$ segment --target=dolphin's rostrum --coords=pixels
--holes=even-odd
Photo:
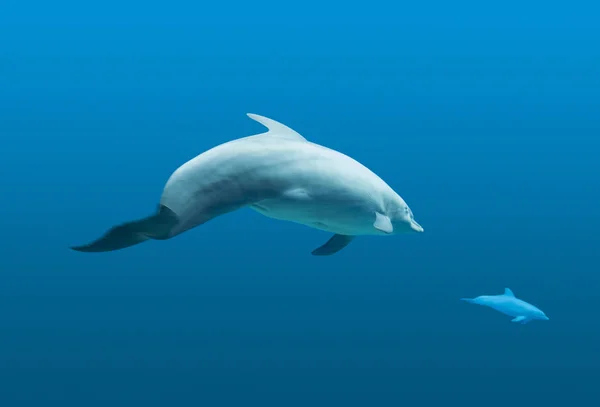
[[[532,320],[549,320],[545,313],[536,307],[520,299],[516,298],[511,289],[505,288],[503,295],[484,295],[472,299],[468,298],[462,298],[461,300],[471,303],[489,307],[514,318],[512,322],[523,324],[526,324]]]
[[[423,228],[416,222],[410,209],[403,199],[377,175],[355,160],[339,152],[308,141],[294,130],[269,118],[253,114],[247,116],[268,128],[267,132],[230,141],[212,148],[180,166],[171,176],[164,187],[157,212],[149,217],[115,226],[94,242],[71,249],[83,252],[102,252],[118,250],[152,239],[157,240],[169,239],[219,216],[247,206],[268,217],[299,223],[335,234],[325,244],[313,251],[313,255],[331,255],[346,247],[357,235],[388,235],[411,232],[422,232]]]

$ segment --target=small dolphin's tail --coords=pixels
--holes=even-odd
[[[161,204],[156,214],[142,219],[125,223],[114,227],[109,230],[100,238],[86,245],[70,247],[73,250],[83,252],[105,252],[118,250],[138,244],[150,239],[164,240],[170,237],[169,232],[178,222],[178,217],[172,210]]]
[[[470,303],[474,303],[475,301],[474,299],[468,298],[461,298],[460,300]]]

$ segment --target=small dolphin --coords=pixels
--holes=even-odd
[[[538,308],[520,299],[516,298],[512,291],[508,288],[505,288],[504,294],[487,296],[485,295],[477,297],[473,299],[463,298],[461,300],[471,303],[486,306],[505,314],[515,318],[510,322],[525,324],[533,320],[549,320],[549,318]]]
[[[388,235],[412,232],[423,232],[423,228],[415,221],[412,211],[401,197],[377,175],[355,160],[339,152],[308,141],[294,130],[274,120],[254,114],[247,114],[250,118],[265,126],[267,132],[230,141],[208,150],[180,166],[170,177],[164,187],[157,212],[149,217],[115,226],[94,242],[71,249],[83,252],[104,252],[122,249],[151,239],[166,240],[202,224],[216,217],[247,206],[268,217],[294,222],[335,234],[324,244],[313,251],[312,255],[331,255],[343,249],[358,235]]]

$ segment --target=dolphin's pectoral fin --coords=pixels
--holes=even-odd
[[[285,125],[269,118],[255,114],[247,113],[248,117],[267,127],[268,132],[262,134],[266,134],[292,140],[307,141],[304,137],[292,129]]]
[[[375,213],[376,217],[376,218],[373,225],[374,227],[375,228],[387,234],[389,234],[393,233],[393,226],[389,217],[378,212]]]
[[[529,319],[527,317],[523,316],[519,316],[515,318],[510,322],[525,324],[529,322]]]
[[[341,250],[349,244],[354,238],[354,236],[346,235],[336,234],[328,240],[325,244],[312,251],[312,254],[316,256],[325,256],[334,254]]]
[[[105,252],[118,250],[138,244],[150,239],[156,239],[160,240],[168,238],[170,229],[178,222],[177,215],[171,210],[165,206],[161,205],[157,214],[142,219],[125,223],[112,228],[101,237],[93,242],[86,245],[71,247],[72,250],[83,252]]]

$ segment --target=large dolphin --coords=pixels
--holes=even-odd
[[[513,317],[512,322],[523,324],[526,324],[533,320],[549,320],[545,313],[535,306],[515,297],[515,296],[511,289],[505,288],[504,294],[498,295],[483,295],[472,299],[470,298],[462,298],[461,300],[471,303],[489,307],[506,315]]]
[[[163,190],[157,212],[149,217],[115,226],[94,242],[71,249],[83,252],[104,252],[122,249],[151,239],[160,240],[169,239],[219,216],[244,207],[249,207],[268,217],[295,222],[335,234],[326,243],[313,251],[313,255],[332,255],[347,246],[356,235],[388,235],[410,232],[423,232],[423,228],[415,221],[412,211],[401,197],[379,177],[360,163],[341,153],[308,141],[292,129],[271,119],[254,114],[247,115],[268,129],[263,133],[234,140],[217,146],[195,157],[178,168],[169,178]]]

